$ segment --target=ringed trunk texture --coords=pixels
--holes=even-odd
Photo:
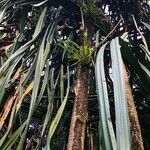
[[[128,106],[129,116],[131,124],[130,126],[131,126],[132,142],[132,150],[144,150],[143,140],[142,137],[140,124],[138,119],[138,115],[136,109],[135,102],[134,104],[134,99],[132,93],[131,86],[130,88],[129,80],[126,69],[125,70],[125,66],[124,69],[125,81],[126,91]]]
[[[84,149],[85,131],[87,119],[88,114],[87,110],[88,100],[88,84],[89,74],[89,70],[85,65],[81,64],[79,64],[77,68],[77,80],[75,88],[75,97],[74,106],[72,114],[70,129],[69,133],[68,144],[68,150],[84,150]]]

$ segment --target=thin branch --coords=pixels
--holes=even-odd
[[[100,47],[108,38],[116,29],[122,20],[122,17],[117,24],[115,26],[104,39],[95,47],[96,49]]]
[[[80,31],[85,31],[85,29],[84,16],[83,11],[80,7],[81,15],[81,24]]]

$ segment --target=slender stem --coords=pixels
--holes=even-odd
[[[104,44],[104,42],[109,38],[107,37],[111,37],[110,36],[116,29],[122,20],[122,17],[115,26],[104,39],[96,46],[96,50],[98,48],[103,44]]]

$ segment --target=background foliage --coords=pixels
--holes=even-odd
[[[150,67],[149,63],[150,57],[149,51],[150,47],[150,5],[149,1],[136,0],[132,1],[126,0],[111,1],[106,0],[90,2],[92,4],[84,6],[84,11],[93,16],[95,21],[94,25],[95,29],[95,35],[92,42],[93,49],[88,47],[79,47],[83,38],[80,33],[81,21],[80,1],[62,0],[49,1],[35,0],[31,1],[27,0],[1,0],[0,5],[0,94],[0,149],[39,149],[42,147],[49,149],[65,149],[66,147],[74,96],[74,88],[76,76],[76,66],[78,58],[78,49],[93,51],[90,55],[92,62],[89,66],[90,70],[89,99],[88,114],[89,112],[87,131],[86,129],[87,149],[98,149],[100,145],[99,140],[98,124],[99,118],[98,114],[99,110],[96,90],[95,67],[97,52],[106,41],[110,41],[116,37],[120,37],[119,42],[123,60],[127,67],[130,79],[130,83],[137,108],[145,146],[145,149],[150,149],[150,132],[149,128],[150,122],[150,72],[149,74]],[[110,109],[110,113],[112,120],[112,126],[115,130],[115,113],[114,98],[110,61],[110,46],[107,45],[104,54],[104,69],[107,85]],[[72,42],[71,49],[73,53],[77,59],[70,59],[70,54],[66,47],[60,46],[63,40]]]

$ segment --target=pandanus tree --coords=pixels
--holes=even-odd
[[[27,150],[32,149],[57,149],[80,150],[87,149],[91,150],[98,149],[114,150],[118,149],[122,150],[137,149],[141,150],[150,148],[149,133],[148,127],[150,114],[149,107],[150,69],[149,64],[150,58],[149,49],[150,21],[149,14],[150,6],[148,1],[124,1],[120,0],[116,1],[68,0],[61,1],[43,0],[2,0],[0,3],[0,103],[0,149],[4,150],[15,149],[19,150],[23,149]]]

